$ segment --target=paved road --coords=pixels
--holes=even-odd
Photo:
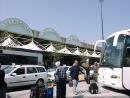
[[[99,88],[99,94],[91,94],[88,92],[86,90],[88,90],[88,86],[90,86],[84,82],[80,82],[78,86],[78,90],[80,91],[86,91],[78,94],[79,95],[74,95],[72,91],[73,91],[72,88],[73,87],[68,87],[68,84],[67,87],[67,96],[66,98],[130,98],[129,96],[130,96],[130,94],[127,92],[129,91],[122,91],[116,90],[106,87],[102,87],[102,85],[100,84],[98,84]],[[8,93],[6,94],[11,96],[11,98],[29,98],[30,91],[29,88],[25,88],[23,89],[17,89],[12,91],[6,92]],[[54,87],[54,98],[55,98],[56,94],[56,90]]]

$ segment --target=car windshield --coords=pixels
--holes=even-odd
[[[5,74],[11,73],[10,72],[16,68],[16,67],[9,66],[5,68],[2,70],[6,73]]]
[[[112,37],[107,40],[106,47],[104,51],[103,57],[101,59],[102,65],[101,66],[109,67],[113,68],[114,67],[121,67],[121,65],[123,57],[123,53],[125,42],[125,36],[124,35],[120,35],[118,39],[118,41],[117,46],[113,46],[114,37]],[[116,57],[116,61],[115,59]]]
[[[11,65],[9,65],[2,65],[1,68],[1,70],[3,70],[7,67]]]

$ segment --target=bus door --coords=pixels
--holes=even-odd
[[[130,82],[129,84],[130,80],[130,67],[123,67],[123,78],[122,76],[123,82],[122,80],[124,88],[130,90]]]
[[[122,81],[124,88],[130,90],[130,47],[127,47],[126,51],[126,55],[124,61],[124,65],[122,71]]]

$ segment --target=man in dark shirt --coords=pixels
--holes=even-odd
[[[4,77],[5,79],[5,73],[2,69],[1,71],[1,63],[0,66],[0,98],[6,98],[6,89],[7,85],[6,85],[5,81]]]
[[[56,69],[55,78],[57,86],[57,98],[66,98],[66,71],[64,67],[60,64],[60,62],[57,63],[58,65],[57,64],[58,68]]]
[[[73,85],[73,93],[76,94],[77,94],[76,87],[77,89],[78,82],[78,78],[80,70],[80,68],[78,64],[78,62],[79,61],[75,60],[73,66],[72,66],[70,71],[70,75],[72,79]]]

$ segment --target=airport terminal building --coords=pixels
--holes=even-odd
[[[55,61],[57,60],[61,60],[61,62],[67,65],[72,65],[73,61],[76,59],[80,61],[87,60],[96,60],[98,61],[100,57],[100,52],[101,48],[99,47],[97,48],[97,52],[95,53],[93,52],[94,48],[94,45],[93,45],[86,43],[80,41],[75,35],[71,35],[65,38],[66,37],[61,37],[55,29],[51,28],[46,28],[41,31],[35,30],[31,28],[23,21],[17,18],[9,18],[2,21],[0,21],[0,63],[3,65],[9,65],[13,63],[18,64],[43,64],[47,66],[53,66]]]

